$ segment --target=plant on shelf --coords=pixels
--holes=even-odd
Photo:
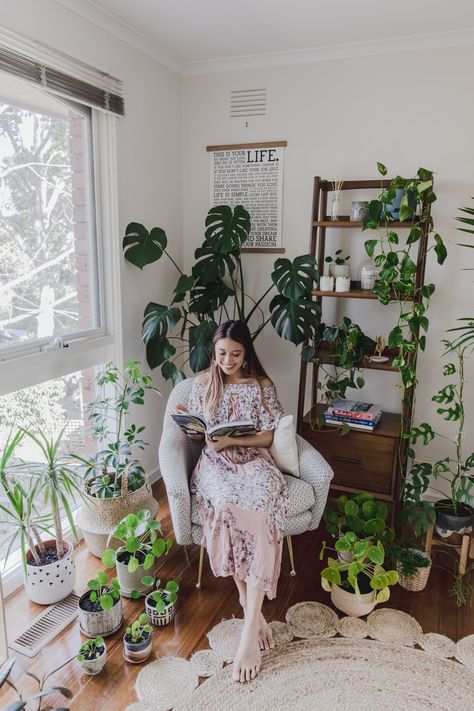
[[[73,694],[71,690],[63,686],[55,684],[54,686],[45,687],[47,680],[54,674],[75,658],[71,657],[50,672],[45,673],[41,678],[29,670],[24,672],[34,680],[38,687],[37,691],[26,699],[23,692],[9,679],[10,674],[16,661],[14,658],[7,659],[0,668],[0,689],[5,683],[14,690],[18,697],[18,701],[13,701],[2,707],[1,711],[20,711],[27,708],[34,711],[69,711],[64,706],[58,707],[49,706],[43,708],[43,700],[48,696],[55,694],[59,694],[69,700],[73,698]]]
[[[116,567],[122,596],[132,597],[132,591],[148,592],[153,583],[147,585],[142,583],[143,572],[154,567],[157,559],[168,553],[172,545],[171,538],[164,539],[157,534],[161,534],[161,524],[152,517],[149,510],[142,510],[135,514],[128,514],[110,534],[109,539],[118,539],[122,544],[117,550],[107,549],[102,555],[102,562],[108,568]]]
[[[175,580],[169,580],[163,588],[160,578],[155,581],[148,577],[147,582],[155,585],[155,589],[146,596],[145,603],[146,611],[149,621],[155,625],[165,625],[173,620],[175,612],[175,604],[177,600],[177,593],[179,589],[179,583]]]
[[[327,256],[324,261],[329,264],[329,269],[331,274],[335,277],[339,276],[350,277],[350,266],[348,263],[350,259],[350,255],[342,256],[342,249],[335,250],[334,256]]]
[[[431,399],[440,406],[435,411],[447,422],[456,423],[456,433],[452,438],[435,431],[429,423],[423,421],[419,426],[415,426],[405,436],[413,446],[420,440],[427,445],[436,438],[440,438],[452,449],[451,453],[433,463],[428,461],[416,459],[412,446],[408,447],[408,453],[414,463],[403,489],[404,514],[412,524],[416,533],[427,530],[436,521],[438,531],[444,538],[452,532],[472,529],[474,525],[474,509],[471,505],[474,495],[474,478],[470,472],[474,469],[474,451],[467,456],[463,456],[465,433],[465,404],[464,400],[465,376],[465,360],[467,345],[453,346],[452,342],[445,340],[446,353],[455,353],[456,361],[444,365],[443,376],[454,379],[441,388]],[[425,499],[429,487],[444,497],[435,503]],[[449,486],[450,497],[445,499],[445,492],[434,485],[435,481],[444,482]]]
[[[120,627],[123,617],[119,583],[116,577],[109,581],[107,574],[103,571],[99,571],[97,577],[88,581],[87,586],[88,590],[82,595],[78,602],[80,623],[81,630],[89,636],[94,638],[98,635],[105,636],[110,634]]]
[[[180,274],[169,305],[150,302],[145,308],[142,335],[146,348],[148,365],[152,368],[160,366],[162,376],[176,383],[185,377],[175,362],[184,360],[181,367],[188,361],[193,373],[209,367],[213,332],[218,324],[231,318],[237,318],[248,323],[254,341],[270,321],[280,337],[297,345],[312,337],[319,324],[320,305],[312,299],[311,291],[318,282],[318,272],[315,258],[311,255],[298,256],[293,261],[283,258],[276,259],[270,282],[261,296],[253,300],[245,291],[242,249],[251,231],[250,215],[244,207],[222,205],[211,208],[206,218],[205,237],[202,246],[194,251],[195,261],[189,275],[182,271],[167,251],[167,238],[163,229],[156,227],[149,231],[140,223],[132,222],[127,226],[123,242],[124,258],[141,269],[165,255]],[[267,307],[264,301],[273,290],[277,292]]]
[[[361,389],[366,382],[359,371],[368,358],[368,354],[374,350],[375,342],[371,338],[365,335],[357,324],[353,323],[349,317],[343,317],[341,326],[328,326],[321,324],[316,338],[313,344],[303,347],[302,358],[308,362],[317,362],[323,374],[317,384],[317,388],[321,392],[323,400],[329,402],[335,398],[345,398],[347,388]],[[316,426],[321,427],[323,423],[321,418],[316,418]]]
[[[366,492],[361,492],[353,496],[341,495],[337,500],[335,509],[330,505],[326,505],[323,514],[327,532],[337,539],[347,531],[353,531],[358,538],[369,538],[374,542],[381,540],[384,544],[394,539],[394,530],[387,525],[389,510],[384,502],[376,501],[373,494]]]
[[[106,663],[107,657],[105,641],[102,636],[98,636],[93,639],[88,640],[83,643],[76,658],[84,672],[89,675],[96,675],[102,670]]]
[[[135,663],[144,661],[150,656],[152,649],[152,632],[153,628],[148,624],[148,619],[146,614],[142,612],[137,619],[133,621],[131,625],[127,627],[123,638],[125,651],[125,658],[129,661],[135,662]]]
[[[432,563],[429,555],[425,552],[417,548],[410,540],[403,539],[388,544],[386,548],[386,557],[394,566],[399,575],[399,584],[405,589],[412,591],[421,591],[426,587]]]
[[[390,587],[398,582],[399,576],[395,570],[386,571],[383,567],[385,556],[385,550],[380,540],[376,543],[370,538],[359,538],[354,531],[346,531],[342,537],[336,541],[334,548],[330,548],[323,542],[320,554],[321,561],[328,549],[340,554],[346,555],[350,554],[351,562],[330,557],[327,558],[327,567],[321,571],[321,584],[324,590],[331,593],[331,600],[336,607],[347,614],[358,616],[369,613],[377,604],[386,602],[390,596]]]

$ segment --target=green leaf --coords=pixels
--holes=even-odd
[[[160,259],[166,248],[167,244],[167,239],[164,230],[158,227],[153,228],[150,232],[141,224],[132,222],[127,226],[123,243],[124,258],[142,270],[145,265],[155,262]]]
[[[437,260],[438,264],[442,265],[447,257],[447,250],[441,237],[439,234],[435,234],[434,237],[435,241],[435,245],[434,250],[437,256]]]
[[[344,538],[341,538],[336,541],[335,545],[335,549],[339,552],[347,552],[351,550],[351,545],[349,541]]]
[[[155,557],[160,557],[165,553],[166,549],[166,544],[164,540],[162,539],[158,539],[153,543],[152,547],[152,551]]]
[[[152,553],[148,553],[145,558],[143,565],[144,569],[146,570],[150,569],[153,565],[155,561],[155,557]],[[154,582],[150,583],[146,584],[152,585],[153,583]],[[143,578],[142,581],[143,583]]]
[[[190,327],[189,332],[190,358],[190,366],[194,373],[198,372],[207,368],[210,364],[212,345],[212,338],[218,325],[213,321],[204,321],[197,326]]]
[[[170,307],[153,302],[149,302],[145,309],[142,327],[142,339],[146,345],[152,339],[161,338],[165,338],[167,334],[175,329],[181,318],[181,313],[179,308],[175,307]]]
[[[388,587],[385,587],[377,593],[376,597],[376,601],[379,605],[388,601],[390,597],[390,591]]]
[[[375,248],[377,244],[378,240],[374,239],[372,239],[364,242],[365,251],[369,257],[372,257],[374,253]]]
[[[133,573],[137,570],[139,566],[139,562],[137,558],[134,556],[132,556],[129,561],[127,567],[129,573]]]
[[[115,566],[116,562],[116,551],[111,549],[108,549],[104,551],[102,555],[101,560],[104,566],[108,568],[112,568]]]
[[[340,585],[341,579],[340,572],[336,568],[330,567],[326,567],[328,568],[323,569],[321,573],[322,578],[326,580],[331,583],[334,583]]]
[[[100,605],[103,611],[108,611],[113,608],[114,601],[113,596],[109,594],[105,594],[100,597]]]
[[[276,286],[280,294],[294,301],[296,301],[308,295],[311,290],[318,279],[317,261],[311,254],[306,254],[295,258],[292,262],[288,259],[282,258],[277,259],[275,263],[275,268],[271,276],[273,282]]]
[[[387,169],[385,165],[379,162],[377,162],[377,168],[380,175],[385,176],[387,175]]]
[[[416,242],[420,239],[421,235],[421,230],[417,227],[412,227],[410,230],[407,240],[407,245],[412,244]]]
[[[345,503],[344,508],[344,512],[346,516],[351,516],[355,517],[359,516],[360,508],[357,503],[353,500],[349,500]]]
[[[89,589],[94,591],[99,590],[100,586],[99,582],[93,579],[89,581],[88,580],[87,586]]]
[[[378,565],[382,565],[384,561],[384,553],[383,548],[376,546],[370,546],[367,552],[367,556],[371,562]]]
[[[250,216],[243,206],[239,205],[233,209],[227,205],[221,205],[210,208],[205,221],[206,228],[205,233],[205,239],[216,252],[227,253],[240,249],[242,245],[248,238],[251,228]]]
[[[278,293],[270,302],[269,309],[271,313],[271,322],[280,337],[290,341],[297,345],[307,340],[314,340],[316,332],[320,322],[320,307],[318,303],[311,300],[300,299],[296,301],[290,299]]]
[[[400,205],[399,218],[400,222],[411,220],[414,214],[414,210],[407,205],[402,204]]]

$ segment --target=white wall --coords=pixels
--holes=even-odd
[[[169,241],[169,250],[179,263],[182,259],[181,208],[181,77],[52,0],[17,0],[2,4],[0,23],[7,28],[31,36],[116,77],[124,81],[125,117],[118,120],[117,135],[117,171],[120,232],[115,238],[121,242],[126,225],[131,221],[141,222],[149,227],[159,225],[166,230]],[[132,358],[146,360],[140,336],[141,324],[144,306],[149,300],[166,301],[174,280],[171,270],[155,265],[148,266],[143,273],[122,259],[115,267],[121,272],[123,329],[122,355],[124,360]],[[151,472],[157,465],[157,448],[165,399],[150,397],[149,402],[136,416],[147,424],[146,438],[151,444],[143,457],[144,466]],[[161,376],[157,371],[154,384],[161,388]]]
[[[362,179],[377,178],[376,161],[386,163],[390,174],[413,175],[420,165],[435,171],[435,188],[439,201],[432,207],[435,224],[448,243],[449,259],[442,269],[430,258],[425,277],[438,285],[429,314],[431,322],[428,353],[419,358],[420,385],[417,392],[417,410],[422,419],[433,410],[430,398],[442,381],[441,338],[458,317],[471,315],[468,296],[472,291],[472,276],[459,270],[468,260],[474,268],[474,253],[454,247],[461,234],[455,232],[457,207],[468,204],[474,192],[472,122],[474,99],[470,89],[474,47],[419,52],[186,77],[184,81],[183,110],[184,114],[183,171],[184,195],[183,216],[185,255],[188,269],[193,250],[203,237],[202,223],[209,206],[209,160],[205,145],[277,140],[288,140],[284,171],[283,242],[288,259],[308,251],[313,175],[329,179]],[[274,335],[270,326],[257,348],[276,383],[286,410],[295,411],[299,372],[297,350]],[[265,87],[268,91],[268,116],[251,118],[247,129],[243,120],[229,118],[229,91]],[[389,308],[353,301],[348,314],[371,335],[389,332]],[[383,377],[368,373],[366,398],[382,402],[386,410],[398,410],[398,395],[395,376]],[[263,292],[269,282],[273,261],[271,254],[245,256],[245,267],[253,294]],[[340,246],[349,247],[355,268],[363,257],[363,237],[342,230]],[[471,376],[466,402],[472,401],[474,382]],[[467,423],[472,433],[472,412]],[[350,203],[342,213],[348,214]]]

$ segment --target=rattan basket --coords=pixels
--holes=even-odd
[[[376,607],[376,592],[372,591],[368,593],[357,595],[344,589],[336,584],[332,584],[331,595],[331,600],[335,607],[351,617],[360,617],[369,614]]]
[[[417,569],[417,572],[413,575],[408,577],[402,575],[400,571],[401,567],[399,563],[396,563],[395,568],[399,574],[399,583],[402,588],[409,591],[416,592],[424,590],[427,584],[431,568],[431,561],[428,553],[421,551],[416,551],[430,560],[429,566]]]

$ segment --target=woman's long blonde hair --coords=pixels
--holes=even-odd
[[[230,320],[218,326],[214,334],[211,357],[210,376],[203,400],[203,409],[206,417],[209,418],[213,416],[223,396],[226,377],[216,362],[215,353],[216,344],[220,339],[228,338],[242,345],[245,351],[244,363],[242,369],[245,376],[251,378],[255,378],[259,386],[261,402],[265,408],[265,403],[261,381],[269,378],[255,351],[250,332],[246,323],[238,320]]]

